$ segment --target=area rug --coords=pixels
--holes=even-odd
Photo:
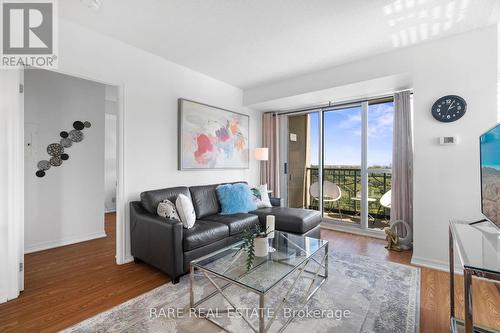
[[[295,313],[295,317],[286,328],[284,332],[353,332],[414,333],[419,331],[419,302],[420,270],[414,267],[392,263],[363,256],[333,253],[330,249],[329,262],[329,278],[301,311],[294,310],[294,306],[302,301],[302,290],[307,290],[311,280],[301,279],[290,296],[291,304],[284,307],[278,314],[268,332],[275,332]],[[177,285],[168,283],[140,296],[67,329],[63,332],[192,332],[200,333],[223,332],[221,328],[189,311],[189,277],[185,275]],[[202,306],[206,311],[215,310],[209,314],[230,332],[251,332],[250,326],[236,314],[221,314],[216,311],[230,306],[221,296],[217,295]],[[232,302],[240,309],[249,309],[258,308],[258,297],[237,287],[229,287],[224,291]],[[276,306],[282,299],[293,280],[289,279],[272,290],[270,295],[265,297],[269,302],[266,307]],[[214,289],[205,279],[196,278],[195,294],[205,295]],[[258,328],[258,317],[251,312],[245,312],[250,322]]]

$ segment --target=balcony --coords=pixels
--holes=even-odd
[[[356,168],[348,168],[326,167],[324,170],[324,182],[328,181],[338,185],[341,191],[341,196],[337,201],[324,203],[324,210],[323,215],[325,219],[329,219],[341,222],[356,224],[360,224],[360,200],[361,178],[361,170]],[[391,189],[392,177],[390,170],[380,170],[372,169],[368,174],[368,202],[369,210],[368,227],[372,229],[382,229],[389,225],[390,215],[390,209],[381,205],[380,198]],[[311,185],[318,181],[318,167],[308,167],[306,171],[303,193],[304,193],[304,207],[317,210],[319,204],[318,200],[311,196],[309,189]]]

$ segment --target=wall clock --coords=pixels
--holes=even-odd
[[[444,122],[452,122],[457,120],[461,118],[465,114],[467,106],[466,101],[462,97],[455,95],[449,95],[439,98],[433,105],[431,111],[434,118],[439,121]]]

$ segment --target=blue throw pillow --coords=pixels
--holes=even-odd
[[[253,199],[253,195],[248,185],[243,183],[239,183],[237,184],[230,184],[220,185],[216,188],[217,194],[221,207],[221,214],[226,215],[240,213],[246,213],[258,209]]]

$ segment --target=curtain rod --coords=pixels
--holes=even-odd
[[[399,92],[406,91],[410,91],[410,94],[413,95],[413,91],[410,89],[408,90],[397,91],[392,94],[388,94],[376,96],[368,98],[356,99],[343,101],[338,103],[334,103],[330,102],[327,104],[319,105],[306,108],[292,110],[284,111],[269,111],[264,113],[271,113],[274,115],[283,115],[295,113],[302,113],[315,110],[322,109],[331,109],[354,104],[373,101],[390,98],[394,98],[394,93]]]

